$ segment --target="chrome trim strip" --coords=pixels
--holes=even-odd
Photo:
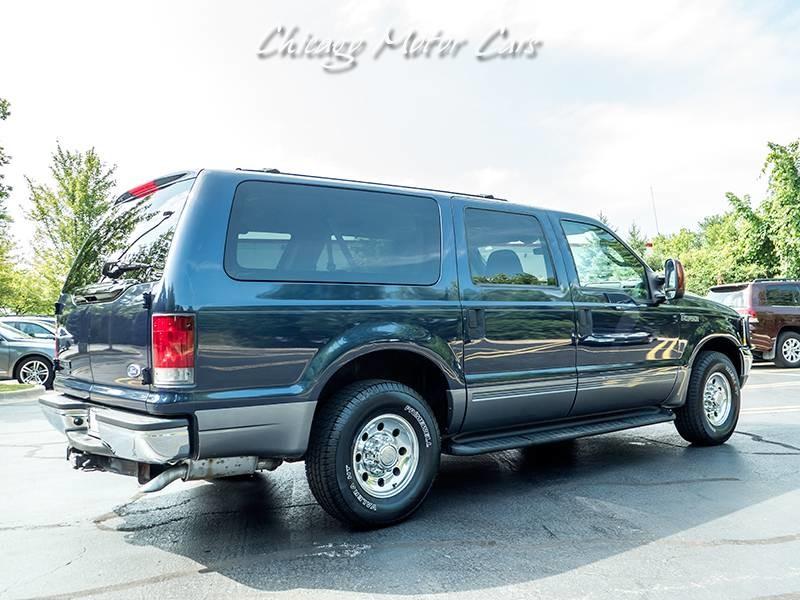
[[[482,402],[498,400],[505,400],[523,397],[534,396],[564,392],[572,392],[576,390],[577,382],[576,378],[557,378],[532,382],[486,386],[468,390],[468,397],[470,402]]]

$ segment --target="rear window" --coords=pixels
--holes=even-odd
[[[228,230],[225,257],[225,269],[231,277],[242,280],[424,285],[435,284],[439,277],[441,249],[439,212],[437,203],[431,198],[407,195],[317,186],[252,181],[240,183],[235,193]]]
[[[0,324],[0,337],[6,340],[30,340],[31,336],[19,330],[7,325]]]
[[[800,287],[796,284],[784,284],[780,285],[771,285],[765,287],[765,304],[773,306],[800,306]]]
[[[89,237],[76,258],[65,284],[64,291],[70,293],[89,285],[111,280],[102,274],[104,263],[111,262],[121,265],[141,265],[139,269],[127,270],[117,280],[121,282],[132,284],[158,280],[161,276],[178,219],[194,180],[190,179],[178,182],[140,198],[133,198],[115,205],[104,218],[100,225]]]
[[[748,287],[741,287],[743,288],[723,289],[715,290],[713,289],[709,292],[707,297],[712,300],[727,306],[734,308],[749,308],[748,295]]]

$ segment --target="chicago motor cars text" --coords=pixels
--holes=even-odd
[[[288,28],[280,26],[271,30],[263,39],[256,55],[261,59],[283,58],[296,59],[302,58],[322,60],[322,67],[326,72],[335,73],[348,71],[358,66],[358,60],[368,49],[368,40],[338,40],[318,37],[313,34],[301,34],[299,27]],[[394,29],[389,29],[372,54],[373,59],[377,60],[385,54],[400,54],[406,59],[453,59],[459,56],[470,40],[444,36],[443,30],[430,37],[423,36],[414,31],[404,35],[397,34]],[[544,42],[534,38],[512,39],[507,27],[493,29],[479,44],[474,54],[475,58],[480,61],[499,59],[536,58]]]

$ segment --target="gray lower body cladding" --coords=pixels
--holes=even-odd
[[[315,401],[304,401],[252,406],[199,410],[195,412],[198,434],[198,458],[250,455],[266,457],[300,458],[306,451],[312,421],[316,406]]]
[[[305,453],[316,403],[312,401],[279,403],[250,406],[196,410],[193,419],[182,417],[157,417],[137,412],[113,408],[59,394],[48,394],[40,400],[41,407],[53,426],[66,435],[70,446],[83,452],[151,464],[172,464],[187,458],[201,459],[240,456],[280,458],[300,458]]]

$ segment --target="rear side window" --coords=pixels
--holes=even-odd
[[[119,265],[139,265],[134,269],[126,270],[119,280],[122,284],[133,284],[154,281],[160,279],[179,217],[194,180],[180,181],[142,197],[136,197],[114,205],[96,230],[91,234],[78,254],[65,283],[64,291],[70,293],[92,284],[109,281],[103,274],[103,265],[110,262]]]
[[[35,335],[40,334],[50,335],[51,333],[44,327],[40,325],[28,322],[21,322],[14,326],[20,330],[30,335]]]
[[[776,285],[766,286],[765,293],[766,304],[774,306],[800,306],[800,287],[795,284],[784,284],[782,285]]]
[[[439,278],[441,249],[439,208],[433,198],[330,187],[251,181],[241,183],[235,192],[228,230],[225,255],[225,270],[234,279],[258,281],[319,282],[419,285],[433,285]]]
[[[747,299],[747,292],[748,288],[743,288],[739,289],[712,289],[708,294],[708,299],[733,308],[746,308],[750,305]]]
[[[481,209],[466,209],[466,230],[470,269],[473,282],[480,284],[498,284],[555,286],[557,283],[546,242],[539,222],[534,216]]]

